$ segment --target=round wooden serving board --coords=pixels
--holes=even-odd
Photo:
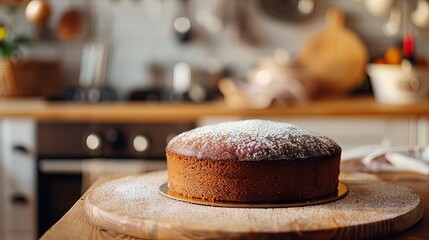
[[[281,208],[226,208],[197,205],[174,200],[160,195],[159,186],[168,180],[166,170],[143,175],[131,176],[111,181],[96,187],[90,192],[85,201],[85,210],[91,221],[102,228],[119,232],[133,236],[150,239],[235,239],[239,238],[260,239],[295,239],[299,238],[312,239],[368,239],[384,237],[397,233],[410,227],[419,221],[423,214],[423,207],[418,196],[411,190],[405,187],[382,181],[372,175],[366,174],[342,174],[339,179],[348,186],[349,194],[341,200],[324,204],[303,207]]]

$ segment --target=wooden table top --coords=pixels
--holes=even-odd
[[[103,239],[107,240],[112,239],[136,239],[136,238],[104,230],[91,224],[88,218],[84,212],[84,200],[93,187],[108,181],[122,177],[110,175],[100,178],[76,203],[63,217],[42,236],[41,240],[74,239],[74,240]],[[388,239],[405,239],[429,239],[429,177],[412,173],[377,173],[376,175],[382,179],[406,186],[414,190],[421,198],[424,208],[424,214],[421,221],[409,229]],[[348,162],[343,162],[341,167],[343,171],[357,170],[361,166],[355,161],[350,161]]]
[[[235,109],[227,107],[222,100],[202,103],[128,102],[78,103],[70,102],[48,102],[40,100],[17,100],[0,99],[0,118],[31,118],[36,120],[45,122],[60,121],[99,121],[107,122],[124,121],[128,122],[153,121],[188,121],[197,120],[203,117],[229,117],[250,118],[322,116],[328,117],[339,116],[347,116],[392,117],[429,116],[429,101],[405,105],[386,105],[377,103],[372,97],[368,96],[337,99],[329,99],[317,100],[299,104],[287,106],[274,106],[264,109]]]

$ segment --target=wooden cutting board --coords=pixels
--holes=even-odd
[[[368,52],[366,47],[358,35],[345,27],[345,15],[339,8],[330,8],[327,13],[326,26],[320,31],[311,36],[298,53],[297,60],[308,72],[308,73],[318,85],[319,89],[324,93],[344,95],[355,89],[362,84],[365,74],[366,65],[368,61]]]
[[[349,194],[343,199],[329,203],[304,207],[284,208],[251,209],[247,208],[227,208],[204,206],[180,202],[160,195],[158,191],[160,185],[168,180],[166,170],[143,175],[131,176],[112,181],[98,186],[89,194],[85,201],[85,211],[92,223],[108,230],[112,230],[133,236],[151,239],[235,239],[239,238],[258,239],[294,239],[298,238],[315,239],[369,239],[385,237],[407,229],[419,221],[423,214],[423,207],[419,197],[411,190],[405,187],[382,181],[372,175],[366,174],[343,174],[339,179],[349,187]]]

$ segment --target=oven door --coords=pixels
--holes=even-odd
[[[165,160],[150,160],[128,159],[39,159],[37,168],[38,206],[37,212],[38,218],[38,235],[39,237],[51,227],[56,222],[76,203],[83,193],[98,177],[108,174],[129,174],[161,170],[166,168],[166,164]]]

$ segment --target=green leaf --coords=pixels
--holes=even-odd
[[[11,39],[4,39],[4,40],[0,42],[0,58],[5,58],[10,56],[16,53],[20,45],[29,45],[32,41],[32,39],[28,37],[23,36],[19,36]]]

